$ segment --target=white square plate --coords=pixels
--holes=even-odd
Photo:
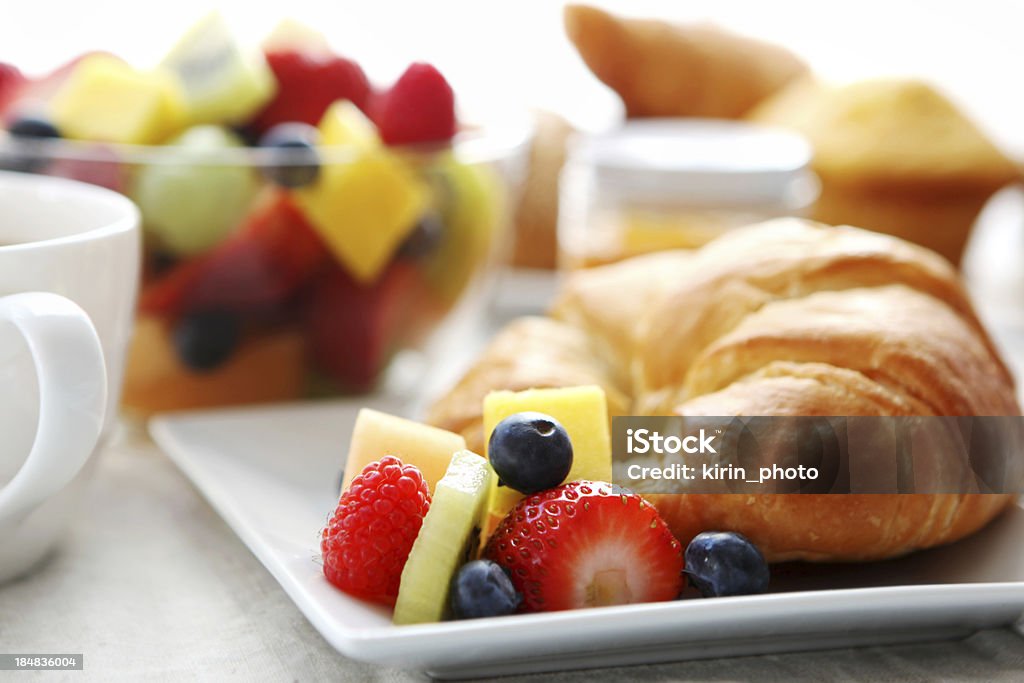
[[[883,563],[824,567],[790,565],[773,568],[773,594],[708,600],[699,599],[415,626],[393,627],[389,611],[354,600],[325,582],[318,560],[319,532],[336,501],[340,469],[355,416],[363,400],[171,415],[155,418],[150,425],[152,435],[266,567],[324,638],[342,653],[356,659],[421,670],[440,677],[496,676],[505,674],[956,637],[984,628],[1013,623],[1024,613],[1024,510],[1014,507],[984,531],[954,545]]]

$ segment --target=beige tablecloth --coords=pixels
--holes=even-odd
[[[60,680],[135,681],[139,680],[396,681],[425,680],[423,674],[381,668],[352,661],[336,653],[309,624],[265,570],[167,458],[136,434],[123,435],[103,453],[84,508],[59,551],[30,576],[0,588],[0,652],[85,653],[85,672],[0,673],[0,680]],[[907,646],[706,661],[570,673],[544,678],[562,681],[677,680],[733,681],[754,679],[772,681],[889,680],[1024,681],[1024,638],[1007,629],[980,633],[962,641]],[[507,678],[534,682],[542,677]]]

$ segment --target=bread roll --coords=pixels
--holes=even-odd
[[[463,432],[474,449],[483,447],[479,405],[489,390],[596,383],[609,388],[614,414],[747,415],[1020,415],[1011,377],[973,311],[953,268],[936,254],[894,238],[849,227],[830,228],[795,219],[782,219],[732,232],[693,254],[662,254],[583,272],[571,279],[552,312],[558,319],[521,321],[506,329],[457,387],[434,406],[430,421]],[[981,528],[1013,500],[1010,495],[832,495],[649,495],[681,542],[704,530],[734,530],[748,535],[771,560],[856,561],[887,558],[956,540]]]
[[[890,234],[926,246],[958,265],[972,226],[983,206],[995,191],[1019,177],[1019,170],[954,104],[927,83],[906,79],[884,79],[863,81],[841,86],[831,86],[801,78],[764,101],[747,115],[753,121],[793,128],[807,137],[814,149],[813,165],[823,184],[813,216],[828,224],[852,224]]]

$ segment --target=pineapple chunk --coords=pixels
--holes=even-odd
[[[434,427],[369,409],[363,408],[358,414],[345,467],[342,489],[347,489],[351,482],[363,469],[366,465],[388,455],[394,455],[405,463],[417,466],[431,490],[444,475],[454,453],[466,449],[466,442],[462,436]]]
[[[573,464],[566,481],[585,479],[610,482],[612,475],[611,448],[607,406],[604,391],[596,385],[564,388],[534,389],[517,392],[499,391],[488,394],[483,405],[485,442],[500,421],[518,412],[535,411],[552,416],[564,426],[573,444]],[[496,476],[492,481],[484,530],[485,537],[490,534],[501,520],[524,495],[512,489],[498,486]]]
[[[214,123],[223,124],[237,124],[247,121],[271,99],[276,88],[275,77],[260,52],[245,53],[238,44],[222,15],[216,11],[208,14],[187,32],[160,64],[177,75],[183,87],[186,116],[190,124]]]
[[[296,200],[311,223],[334,254],[354,278],[365,284],[374,282],[389,262],[392,256],[426,209],[429,198],[429,189],[409,166],[382,146],[372,124],[350,102],[330,107],[320,125],[321,140],[324,147],[349,146],[354,152],[353,159],[332,163],[328,156],[316,184],[296,192]]]
[[[55,95],[51,107],[51,117],[63,134],[69,138],[133,144],[153,144],[161,141],[180,128],[184,120],[183,97],[180,83],[172,73],[161,70],[145,73],[136,70],[121,60],[106,54],[97,54],[82,58]]]
[[[343,100],[331,105],[322,118],[319,125],[320,137],[320,143],[322,147],[350,146],[363,151],[368,151],[381,148],[382,144],[375,126],[356,105],[351,102]]]
[[[455,572],[474,552],[473,544],[478,537],[477,532],[487,500],[492,471],[485,459],[469,451],[464,450],[454,454],[443,478],[438,482],[427,514],[402,572],[399,592],[393,618],[395,624],[430,623],[440,621],[445,615],[449,601],[449,590]]]

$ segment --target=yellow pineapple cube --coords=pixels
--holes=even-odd
[[[119,59],[105,54],[95,54],[82,59],[55,95],[51,107],[51,118],[64,135],[69,138],[133,144],[151,144],[160,142],[183,125],[184,106],[181,85],[173,74],[160,70],[147,73],[138,71]]]
[[[429,189],[407,164],[381,146],[373,125],[350,102],[332,106],[321,123],[321,142],[325,147],[348,146],[354,151],[352,159],[333,163],[330,157],[325,159],[318,180],[311,186],[296,192],[296,199],[306,216],[330,249],[353,277],[362,283],[371,283],[376,280],[402,242],[415,226],[429,203]]]
[[[330,106],[319,122],[320,145],[324,147],[345,146],[350,146],[363,151],[381,148],[382,144],[375,126],[356,105],[346,100],[339,100]]]
[[[580,386],[564,388],[532,389],[518,392],[506,391],[491,392],[484,400],[483,413],[485,444],[499,422],[516,413],[531,411],[543,413],[553,417],[564,426],[573,445],[573,463],[566,481],[584,479],[610,482],[612,475],[611,446],[607,405],[604,390],[597,386]],[[485,531],[488,536],[501,520],[524,495],[512,489],[497,485],[497,477],[492,477]]]
[[[373,410],[364,408],[358,414],[351,441],[343,479],[342,490],[347,489],[353,479],[369,464],[387,455],[396,456],[405,463],[418,467],[432,492],[446,471],[454,453],[467,449],[466,442],[462,436],[445,430]]]

